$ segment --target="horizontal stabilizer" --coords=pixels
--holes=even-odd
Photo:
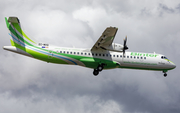
[[[16,17],[9,17],[8,20],[8,22],[15,23],[20,23],[18,18]]]
[[[30,57],[34,57],[33,56],[26,52],[20,49],[13,46],[3,46],[3,49],[6,50],[20,54],[25,55]]]

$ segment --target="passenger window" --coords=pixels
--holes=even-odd
[[[126,57],[124,54],[124,59]]]
[[[98,56],[97,53],[94,55]]]
[[[136,59],[136,56],[134,56],[134,59]]]
[[[72,54],[72,52],[69,53]]]
[[[76,52],[73,53],[76,54]]]
[[[129,56],[126,57],[129,58]]]
[[[119,56],[122,57],[122,55]]]
[[[146,59],[146,57],[143,58]]]
[[[105,54],[102,55],[105,56]]]
[[[65,54],[65,51],[64,52]]]
[[[98,55],[101,56],[101,54]]]
[[[87,54],[90,56],[90,53]]]
[[[76,53],[79,55],[79,52]]]
[[[68,50],[67,53],[68,54],[69,54]]]
[[[94,53],[92,53],[92,56],[94,56]]]
[[[83,55],[83,53],[80,54]]]
[[[139,59],[139,57],[136,58]]]
[[[108,57],[108,54],[105,55]]]
[[[116,56],[119,57],[119,55]]]
[[[87,54],[86,52],[85,55]]]
[[[140,58],[143,59],[143,57]]]
[[[62,51],[59,52],[62,53]]]
[[[132,56],[129,57],[132,58]]]

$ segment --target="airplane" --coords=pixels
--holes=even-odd
[[[28,37],[23,31],[19,20],[17,17],[9,17],[7,18],[5,17],[6,24],[9,31],[11,46],[3,46],[3,49],[33,58],[50,63],[63,64],[77,65],[94,69],[93,73],[96,77],[102,70],[106,69],[110,69],[121,68],[131,69],[148,70],[161,71],[164,73],[164,77],[168,76],[167,75],[167,71],[174,69],[176,66],[173,62],[168,59],[165,55],[155,53],[129,52],[125,52],[128,48],[126,44],[127,42],[127,36],[125,37],[123,45],[117,43],[113,43],[113,41],[118,30],[118,28],[114,27],[107,27],[100,37],[97,41],[92,48],[87,49],[64,47],[60,47],[51,45],[47,43],[38,42],[33,39]]]

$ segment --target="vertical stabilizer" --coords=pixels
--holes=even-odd
[[[22,47],[25,48],[27,46],[37,45],[37,43],[31,39],[25,34],[21,28],[20,22],[18,18],[16,17],[10,17],[7,19],[6,17],[5,19],[7,27],[9,30],[9,34],[11,37],[10,42],[11,40],[11,45],[14,46],[19,47],[17,46],[21,46],[22,49]]]

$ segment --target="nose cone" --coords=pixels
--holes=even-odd
[[[176,66],[173,62],[172,67],[173,69],[177,67]]]
[[[176,68],[176,66],[172,61],[170,64],[170,68],[172,69]]]

